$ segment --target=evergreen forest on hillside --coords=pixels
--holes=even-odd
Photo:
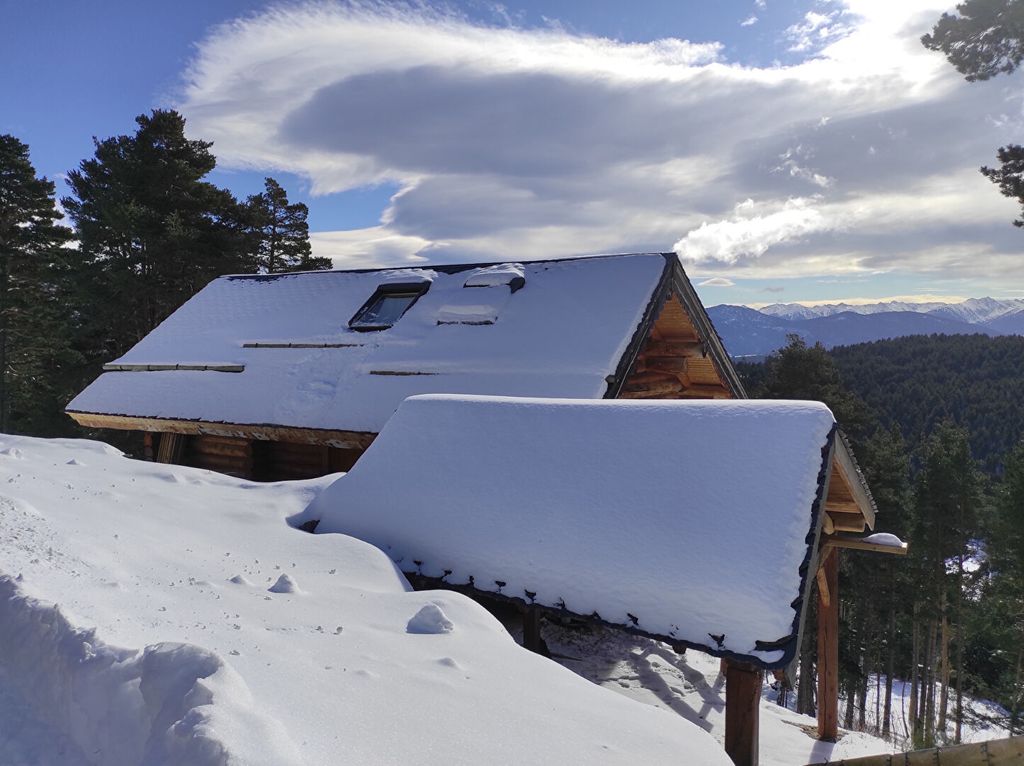
[[[965,717],[964,695],[997,701],[1008,713],[994,722],[1020,734],[1024,698],[1024,446],[1020,398],[1024,390],[1024,337],[917,336],[834,349],[810,346],[797,337],[761,364],[738,364],[751,397],[817,399],[829,405],[850,438],[877,503],[877,530],[898,534],[911,545],[905,560],[845,550],[842,560],[840,662],[847,728],[869,729],[868,720],[881,720],[876,734],[893,737],[898,729],[910,732],[914,747],[960,741]],[[814,620],[808,620],[797,695],[797,709],[809,713],[814,711]],[[892,687],[896,678],[910,681],[909,711],[897,705]],[[868,715],[869,689],[881,683],[879,716]]]

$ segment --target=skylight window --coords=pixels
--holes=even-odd
[[[349,328],[358,331],[374,331],[387,329],[394,325],[404,314],[429,288],[430,282],[420,282],[416,283],[398,283],[381,285],[349,322]]]

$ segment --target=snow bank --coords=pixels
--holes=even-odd
[[[388,557],[373,546],[344,535],[309,535],[287,525],[332,479],[261,485],[197,469],[132,461],[99,442],[42,440],[0,435],[0,574],[5,575],[0,597],[0,761],[41,766],[134,766],[138,764],[291,764],[298,758],[306,765],[401,763],[452,766],[487,763],[671,764],[684,757],[693,763],[726,766],[728,761],[716,742],[679,717],[634,702],[594,686],[563,668],[519,648],[494,617],[468,598],[451,592],[414,592]],[[53,737],[55,758],[38,757],[41,733]],[[12,732],[5,713],[12,708],[32,725]],[[267,590],[283,579],[302,592],[275,592]]]
[[[174,766],[224,766],[230,762],[287,766],[300,763],[299,753],[279,724],[253,708],[251,695],[244,681],[215,654],[193,644],[154,644],[140,651],[109,647],[96,637],[96,631],[74,628],[57,606],[24,596],[13,577],[0,576],[0,651],[6,671],[5,681],[16,686],[22,699],[96,763]]]
[[[316,532],[342,532],[379,546],[404,570],[569,611],[721,652],[744,656],[775,666],[784,665],[794,648],[800,596],[823,460],[835,422],[826,406],[813,402],[721,401],[579,401],[433,395],[409,398],[353,469],[322,493],[306,513],[321,520]]]
[[[640,322],[666,264],[664,256],[649,254],[514,264],[456,270],[409,269],[224,277],[213,281],[115,363],[124,365],[209,364],[244,365],[243,372],[179,370],[104,373],[68,405],[69,411],[378,432],[406,396],[433,392],[600,398]],[[347,324],[380,284],[430,282],[430,287],[391,328],[376,332],[353,332]]]

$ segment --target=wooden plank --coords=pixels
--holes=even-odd
[[[623,388],[621,395],[622,398],[677,398],[683,392],[684,388],[682,382],[675,378],[674,380],[656,384],[633,385]]]
[[[762,671],[753,665],[727,660],[725,664],[726,694],[725,751],[736,766],[757,766],[759,759],[759,712],[762,683]]]
[[[823,544],[828,548],[843,548],[883,553],[893,555],[906,555],[908,551],[908,547],[907,543],[903,543],[902,547],[884,545],[870,542],[855,538],[851,538],[843,536],[828,537]]]
[[[171,464],[176,464],[180,461],[183,445],[183,437],[178,434],[163,433],[160,438],[157,454],[157,462]]]
[[[828,585],[827,577],[823,567],[819,567],[816,574],[816,580],[818,588],[819,600],[827,607],[831,605],[831,596]]]
[[[678,374],[647,369],[647,370],[630,375],[625,382],[624,388],[629,388],[633,387],[640,388],[646,385],[655,384],[673,383],[677,385],[682,384]]]
[[[866,521],[862,515],[857,514],[833,512],[829,512],[835,531],[844,532],[853,532],[860,533],[864,531],[866,526]]]
[[[335,447],[365,450],[377,435],[373,433],[324,429],[300,428],[270,424],[244,424],[218,423],[205,421],[139,417],[67,411],[68,415],[85,428],[107,428],[120,430],[147,431],[193,435],[212,435],[259,440],[321,444]]]
[[[940,763],[944,766],[1022,766],[1024,762],[1024,736],[1015,736],[1007,738],[960,745],[939,747],[897,754],[882,754],[841,760],[842,766],[933,766]],[[811,766],[835,766],[836,761],[812,764]]]
[[[197,436],[192,438],[188,448],[191,453],[234,457],[251,457],[252,453],[251,443],[239,439],[234,443],[229,444],[207,441],[208,437]]]
[[[642,355],[663,356],[704,357],[704,350],[702,344],[698,341],[673,341],[650,339],[641,350]]]
[[[682,356],[659,356],[650,355],[642,357],[646,370],[650,371],[680,375],[687,373],[687,368],[692,365],[688,357]]]
[[[840,478],[844,483],[847,490],[855,501],[869,528],[874,529],[875,523],[874,507],[868,491],[862,482],[853,457],[843,440],[838,438],[834,461]]]
[[[826,581],[827,603],[820,589],[818,597],[818,653],[817,657],[818,689],[818,729],[819,739],[827,741],[836,741],[838,734],[839,659],[838,655],[839,599],[838,587],[839,553],[833,549],[827,549],[823,554],[823,560],[821,566]]]

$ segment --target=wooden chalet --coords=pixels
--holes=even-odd
[[[436,393],[583,399],[743,399],[747,396],[726,352],[676,255],[655,253],[526,262],[222,277],[213,281],[121,358],[106,365],[102,374],[66,407],[68,414],[85,427],[142,431],[152,459],[211,469],[259,481],[304,478],[351,469],[407,396]],[[845,440],[838,434],[830,453],[815,571],[819,595],[820,736],[834,739],[837,732],[838,548],[856,545],[849,536],[875,526],[875,508],[868,489]],[[757,762],[756,711],[762,668],[734,661],[728,674],[727,748],[737,763]]]

